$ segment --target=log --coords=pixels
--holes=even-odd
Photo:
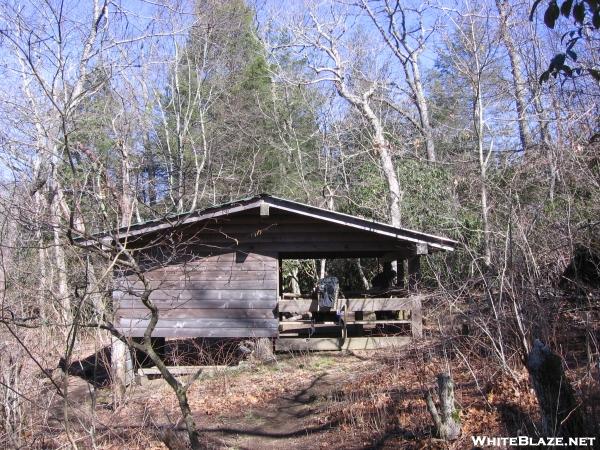
[[[583,417],[576,401],[573,389],[565,375],[561,358],[537,338],[527,358],[527,368],[537,397],[541,412],[544,436],[561,437],[575,437],[584,436],[584,424]]]
[[[411,338],[404,336],[390,336],[386,337],[348,337],[343,342],[338,338],[311,338],[309,339],[296,337],[294,338],[280,338],[276,340],[276,351],[326,351],[349,350],[370,350],[384,348],[396,348],[404,346],[410,343]]]
[[[461,435],[461,427],[459,414],[455,407],[454,398],[454,386],[452,378],[447,374],[442,373],[437,376],[438,390],[440,402],[439,403],[439,412],[435,405],[430,392],[427,393],[426,399],[427,407],[433,419],[437,438],[447,440],[455,440]]]
[[[198,299],[184,300],[162,299],[153,299],[152,303],[161,310],[170,310],[183,308],[187,309],[228,310],[235,310],[233,309],[243,310],[256,309],[261,310],[268,309],[272,311],[276,306],[276,300],[272,299],[261,300],[225,299]],[[136,309],[148,311],[139,299],[126,299],[118,302],[118,311]]]

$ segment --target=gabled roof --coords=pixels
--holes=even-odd
[[[451,251],[455,249],[457,241],[443,237],[394,226],[380,222],[329,210],[265,194],[259,195],[204,209],[148,221],[121,228],[113,232],[100,233],[94,236],[96,240],[100,240],[104,237],[112,237],[122,239],[142,236],[169,229],[176,226],[187,225],[212,219],[223,218],[230,215],[267,205],[271,208],[285,212],[376,234],[418,244],[426,244],[435,249]]]

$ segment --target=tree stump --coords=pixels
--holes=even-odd
[[[260,338],[256,340],[254,351],[253,355],[256,359],[264,363],[272,362],[276,360],[273,350],[273,341],[269,338]]]
[[[558,436],[565,437],[576,437],[584,435],[584,423],[582,415],[575,398],[573,389],[564,373],[561,358],[539,340],[536,339],[527,359],[527,366],[541,411],[543,432],[545,436],[552,437]]]
[[[437,409],[432,398],[431,393],[428,392],[426,399],[427,406],[434,422],[437,437],[446,440],[455,440],[461,435],[461,428],[459,414],[455,407],[454,400],[454,386],[452,378],[447,374],[442,373],[437,376],[439,395],[440,403],[439,401],[440,410]]]

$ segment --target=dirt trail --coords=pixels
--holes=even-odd
[[[326,446],[322,435],[332,429],[332,423],[320,424],[317,419],[318,413],[323,411],[326,406],[327,397],[336,391],[340,381],[349,377],[338,370],[327,370],[316,373],[312,381],[290,395],[281,397],[265,407],[249,409],[242,418],[221,418],[220,423],[207,426],[203,429],[205,433],[221,442],[224,448],[247,449],[267,449],[320,448]]]

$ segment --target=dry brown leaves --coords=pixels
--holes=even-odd
[[[195,413],[203,415],[243,415],[247,408],[260,407],[279,397],[295,392],[300,385],[309,381],[314,374],[304,369],[295,369],[265,366],[254,371],[242,371],[238,373],[230,373],[224,372],[210,379],[196,382],[190,389],[188,396],[190,406]],[[159,402],[174,413],[178,411],[178,407],[175,396],[170,388],[165,385],[148,399],[152,401]]]

